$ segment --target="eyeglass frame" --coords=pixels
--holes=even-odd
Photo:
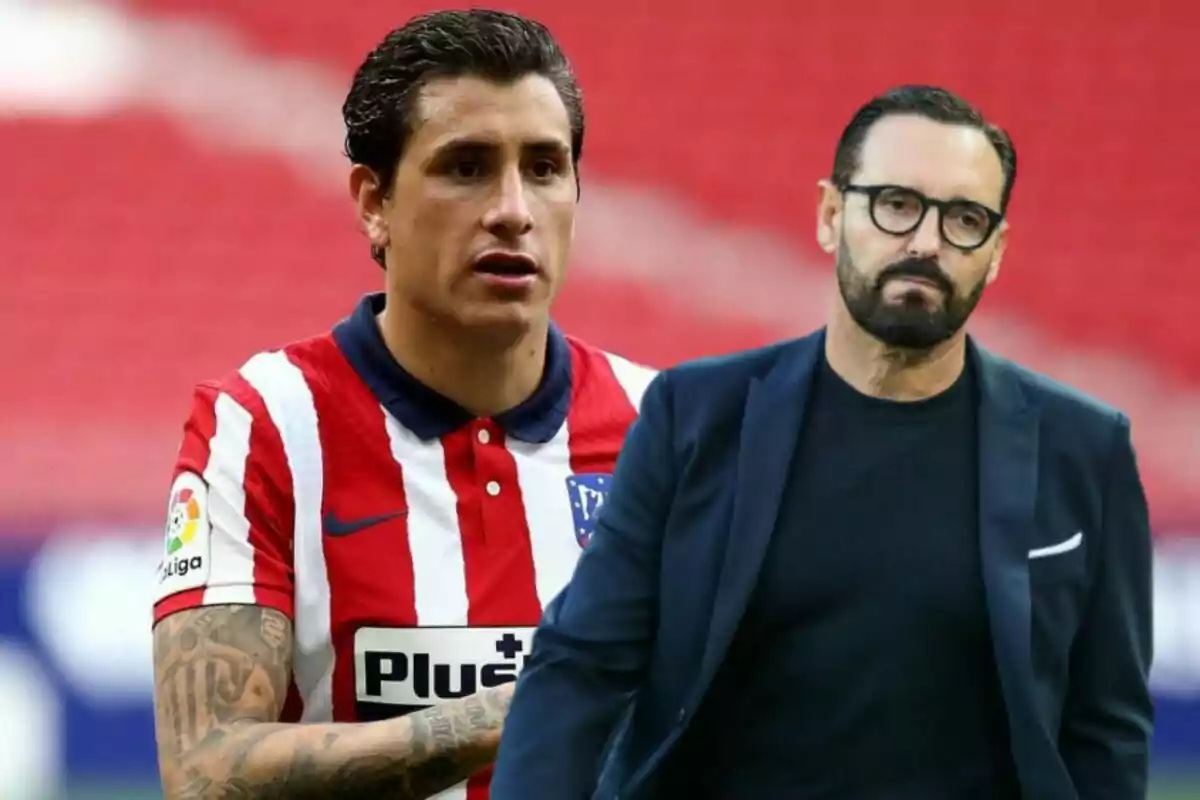
[[[1000,224],[1005,218],[1005,214],[994,210],[980,202],[960,198],[947,200],[932,198],[911,187],[895,184],[886,184],[864,185],[848,183],[838,188],[843,194],[850,193],[862,194],[867,197],[869,217],[877,229],[884,233],[895,236],[906,236],[919,228],[931,207],[936,208],[938,212],[938,226],[939,234],[946,243],[963,252],[971,252],[980,248],[991,238]],[[918,198],[921,203],[921,211],[913,225],[907,229],[899,232],[886,229],[876,219],[875,203],[878,197],[887,190],[898,190],[906,192]],[[988,225],[985,234],[979,242],[972,246],[959,245],[952,241],[945,231],[945,220],[946,210],[954,206],[971,206],[981,210],[987,215]]]

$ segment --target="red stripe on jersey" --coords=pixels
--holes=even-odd
[[[357,720],[354,662],[354,619],[384,626],[407,627],[416,626],[415,586],[407,523],[407,502],[401,466],[393,459],[384,411],[331,338],[314,340],[308,348],[290,354],[309,384],[317,414],[324,478],[322,519],[333,519],[349,525],[372,518],[398,515],[345,535],[331,536],[322,523],[322,542],[330,593],[330,625],[335,657],[332,691],[332,715],[335,720]]]
[[[629,427],[637,416],[637,412],[616,376],[608,359],[603,353],[572,339],[567,339],[571,347],[573,388],[568,419],[570,464],[572,473],[611,473]]]
[[[294,574],[292,552],[295,512],[291,474],[281,437],[260,395],[239,373],[227,381],[223,389],[252,416],[249,453],[243,486],[246,500],[245,515],[250,524],[249,541],[254,554],[253,574],[255,603],[279,610],[294,620]]]
[[[529,529],[515,461],[505,445],[506,437],[502,429],[491,420],[477,420],[470,425],[442,438],[447,476],[456,497],[468,599],[468,625],[473,626],[536,626],[542,611],[536,589],[535,570]],[[488,800],[492,768],[488,767],[472,776],[467,783],[467,800]]]
[[[202,606],[204,598],[205,586],[194,589],[182,591],[165,598],[155,605],[153,611],[153,621],[155,625],[165,618],[179,611]]]
[[[442,439],[447,477],[456,497],[468,597],[468,625],[473,626],[510,625],[536,625],[542,609],[536,593],[533,557],[526,514],[514,459],[505,446],[505,434],[494,422],[478,420]],[[487,443],[481,441],[480,430],[487,432]]]
[[[210,451],[210,444],[216,428],[215,405],[216,400],[221,390],[217,384],[207,383],[196,387],[193,397],[192,409],[184,428],[183,440],[180,446],[173,478],[184,472],[191,472],[202,476],[208,462]]]

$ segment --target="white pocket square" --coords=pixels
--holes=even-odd
[[[1030,560],[1042,558],[1062,554],[1071,551],[1079,547],[1083,541],[1083,532],[1079,531],[1069,538],[1059,543],[1040,548],[1036,548],[1029,551],[1028,556]]]

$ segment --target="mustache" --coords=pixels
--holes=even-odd
[[[916,278],[928,280],[948,296],[954,294],[954,286],[946,274],[940,269],[935,261],[928,259],[907,259],[888,266],[880,273],[876,281],[876,289],[880,288],[890,280],[900,278]]]

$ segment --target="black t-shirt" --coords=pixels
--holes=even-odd
[[[693,798],[781,797],[880,800],[985,800],[1018,797],[986,608],[978,539],[976,388],[970,368],[949,390],[923,401],[900,404],[857,393],[824,363],[816,375],[788,485],[756,589],[727,658],[695,720],[666,767],[666,785]]]

